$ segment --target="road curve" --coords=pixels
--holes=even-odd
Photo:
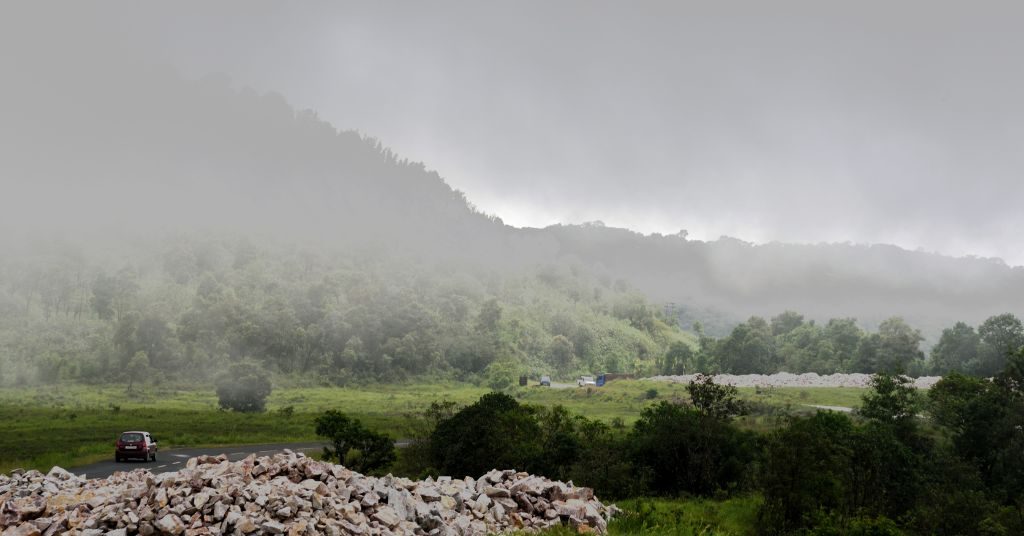
[[[137,469],[146,469],[153,473],[173,472],[181,469],[189,458],[201,455],[213,455],[226,454],[229,460],[238,461],[251,454],[263,456],[281,452],[286,449],[294,451],[319,452],[326,443],[320,442],[309,442],[305,443],[289,443],[210,447],[183,448],[160,450],[156,461],[137,461],[115,462],[111,451],[110,460],[67,469],[72,473],[89,478],[105,478],[118,471],[131,471]]]

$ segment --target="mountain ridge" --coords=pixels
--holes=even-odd
[[[932,333],[957,320],[977,321],[1000,312],[1022,313],[1024,269],[993,260],[917,252],[891,245],[752,243],[726,237],[713,241],[690,240],[684,235],[652,235],[592,223],[531,228],[508,227],[498,216],[484,214],[426,164],[404,160],[380,141],[353,130],[340,130],[311,111],[295,111],[280,94],[234,89],[224,76],[185,80],[169,69],[102,57],[83,51],[50,50],[46,61],[23,62],[0,109],[5,120],[0,132],[0,169],[20,195],[9,199],[0,218],[9,238],[33,237],[26,229],[72,236],[91,228],[127,229],[137,234],[175,230],[223,229],[247,233],[266,233],[289,240],[309,241],[339,248],[371,248],[402,256],[464,263],[504,271],[517,271],[550,262],[579,263],[609,279],[625,279],[656,303],[681,302],[692,309],[719,310],[736,322],[750,315],[769,315],[786,309],[802,311],[811,318],[856,317],[871,326],[892,315],[902,315]]]

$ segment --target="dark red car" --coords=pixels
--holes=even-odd
[[[157,454],[157,441],[152,437],[150,433],[143,431],[129,431],[121,434],[115,445],[115,461],[118,462],[132,458],[141,459],[145,461],[155,461]]]

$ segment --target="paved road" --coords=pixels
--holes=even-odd
[[[848,413],[852,413],[854,410],[854,408],[841,406],[819,405],[810,404],[806,404],[806,406],[822,409],[840,412]]]
[[[108,461],[67,469],[73,473],[79,475],[84,475],[88,478],[105,478],[117,471],[130,471],[136,469],[146,469],[154,473],[160,473],[180,470],[189,458],[200,455],[213,455],[226,454],[231,461],[238,461],[253,453],[259,456],[270,455],[288,449],[293,451],[316,452],[320,451],[324,443],[313,442],[307,443],[270,444],[218,447],[169,449],[159,451],[156,461],[129,461],[118,463],[113,460],[113,453]]]

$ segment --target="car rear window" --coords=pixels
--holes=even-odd
[[[121,441],[126,442],[138,442],[143,441],[143,436],[139,433],[126,433],[121,435]]]

